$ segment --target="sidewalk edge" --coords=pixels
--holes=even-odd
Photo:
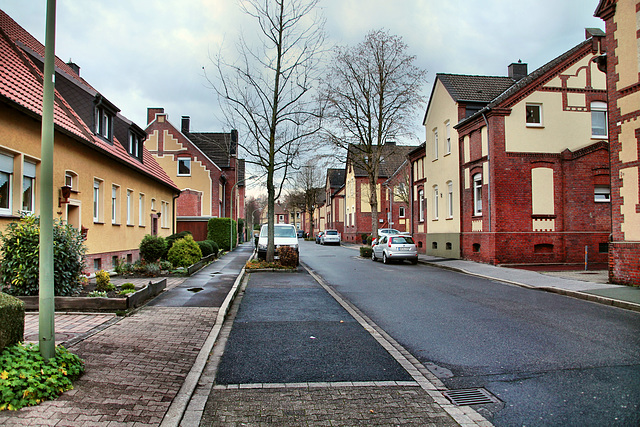
[[[178,427],[181,421],[202,374],[210,354],[222,328],[226,316],[240,288],[240,285],[246,273],[244,266],[226,297],[220,308],[213,327],[201,349],[189,373],[175,398],[173,400],[160,425],[162,427]]]

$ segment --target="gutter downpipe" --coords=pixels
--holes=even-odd
[[[483,118],[487,129],[487,163],[488,167],[487,186],[488,209],[489,227],[489,232],[493,231],[492,230],[492,224],[491,217],[492,219],[491,210],[491,183],[490,179],[491,169],[490,165],[491,159],[490,154],[490,150],[489,125],[485,113],[481,113]]]
[[[180,196],[181,192],[180,190],[178,193],[173,196],[172,201],[172,217],[173,215],[172,222],[172,234],[176,234],[177,217],[176,216],[176,199]]]

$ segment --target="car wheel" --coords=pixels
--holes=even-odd
[[[375,255],[375,253],[372,249],[371,260],[375,262],[376,260],[377,262],[377,259]]]
[[[383,263],[385,264],[389,264],[389,260],[385,252],[383,252]]]

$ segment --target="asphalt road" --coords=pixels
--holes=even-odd
[[[484,387],[500,399],[504,404],[474,407],[497,426],[527,425],[600,426],[605,425],[640,426],[640,314],[571,298],[482,279],[424,265],[395,264],[387,265],[358,257],[359,253],[350,248],[318,246],[311,242],[301,242],[302,261],[319,274],[339,293],[362,311],[436,374],[451,389]]]

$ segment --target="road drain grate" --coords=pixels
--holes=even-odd
[[[492,395],[486,390],[482,388],[475,389],[465,389],[444,391],[443,395],[447,398],[454,404],[458,406],[467,406],[474,405],[498,403],[498,399]]]

